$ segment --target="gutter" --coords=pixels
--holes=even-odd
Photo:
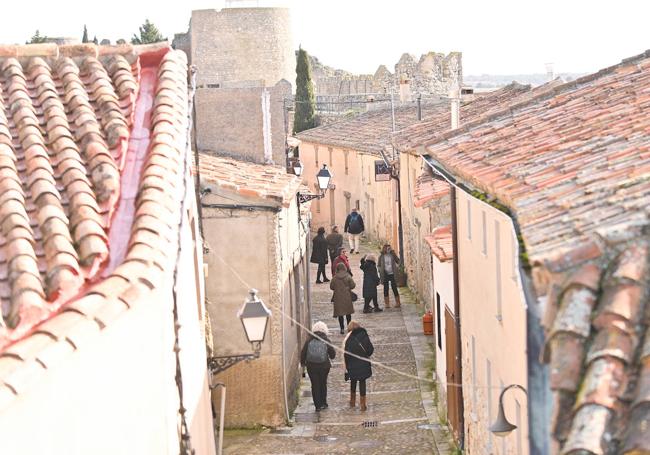
[[[518,267],[522,294],[526,307],[526,343],[528,391],[527,395],[528,405],[528,438],[530,455],[545,455],[550,453],[550,420],[552,408],[552,400],[549,383],[549,367],[539,362],[543,350],[544,336],[539,309],[538,299],[530,278],[519,260]],[[436,173],[442,176],[451,184],[452,206],[452,225],[455,217],[455,196],[457,187],[481,203],[487,204],[472,195],[468,185],[458,181],[441,163],[429,155],[422,154],[423,161]],[[520,238],[521,234],[519,223],[513,214],[507,214],[511,220],[516,238]],[[452,226],[452,232],[454,249],[454,265],[458,259],[456,247],[457,243],[455,228]],[[456,286],[457,272],[454,268],[454,286]]]

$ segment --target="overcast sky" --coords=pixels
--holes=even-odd
[[[649,16],[650,0],[464,0],[400,0],[393,2],[372,0],[260,0],[261,5],[289,5],[292,9],[294,42],[328,65],[358,73],[373,73],[381,63],[392,69],[402,53],[407,52],[418,55],[430,51],[443,52],[462,51],[464,74],[497,74],[542,73],[546,62],[554,62],[555,72],[593,72],[650,48]],[[89,35],[114,40],[121,38],[129,39],[146,17],[155,23],[168,38],[187,29],[192,9],[221,8],[224,1],[192,0],[165,2],[146,0],[63,1],[41,0],[1,0],[7,3],[0,33],[1,43],[24,43],[38,28],[42,35],[81,37],[84,23],[88,25]]]

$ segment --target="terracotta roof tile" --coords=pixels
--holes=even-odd
[[[444,262],[449,261],[453,259],[453,244],[452,239],[451,226],[447,225],[435,229],[431,235],[425,236],[425,240],[429,245],[433,254],[437,257],[439,261]]]
[[[423,173],[417,180],[416,185],[415,192],[413,196],[413,203],[415,207],[421,207],[426,205],[429,201],[450,195],[450,185],[445,181],[438,179],[427,173]]]
[[[6,406],[14,392],[21,392],[40,372],[50,368],[81,347],[129,308],[148,299],[149,288],[159,286],[171,271],[180,201],[188,126],[187,62],[183,53],[160,45],[99,47],[91,45],[69,47],[52,45],[0,46],[0,297],[9,313],[0,319],[0,406]],[[150,129],[149,118],[157,119]]]
[[[200,177],[201,181],[218,187],[220,191],[235,193],[243,197],[259,201],[265,201],[277,206],[287,207],[296,198],[296,194],[302,182],[295,175],[287,173],[285,168],[277,166],[262,165],[228,158],[201,153],[199,160]]]

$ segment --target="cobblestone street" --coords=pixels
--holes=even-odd
[[[357,453],[428,454],[445,455],[451,453],[446,427],[439,424],[430,385],[373,365],[373,376],[368,382],[368,411],[361,413],[358,406],[354,409],[348,408],[349,382],[345,382],[341,355],[337,352],[328,381],[328,409],[317,413],[312,404],[309,377],[302,379],[299,404],[294,413],[294,421],[290,427],[255,432],[239,431],[226,432],[224,443],[224,454],[304,454]],[[380,313],[363,314],[361,292],[363,275],[359,267],[360,258],[371,249],[368,245],[363,245],[361,254],[351,255],[350,260],[359,299],[356,303],[353,317],[367,329],[375,348],[373,359],[409,374],[428,378],[433,364],[432,337],[423,336],[418,308],[405,288],[401,288],[402,302],[401,310],[392,308]],[[329,325],[331,342],[340,347],[343,337],[340,333],[337,320],[332,318],[331,295],[328,284],[312,284],[313,321],[322,320]],[[378,288],[381,305],[383,309],[382,286]],[[316,274],[316,267],[312,264],[312,283]]]

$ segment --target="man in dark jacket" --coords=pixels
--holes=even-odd
[[[317,234],[314,238],[312,244],[312,251],[310,261],[312,263],[318,264],[317,276],[316,283],[318,284],[331,281],[326,276],[326,269],[325,265],[328,263],[328,246],[327,241],[324,235],[326,230],[321,226],[318,230]],[[322,274],[323,280],[320,279]]]
[[[347,217],[345,222],[344,231],[348,234],[348,238],[350,250],[350,254],[360,253],[360,236],[365,230],[363,219],[356,208],[353,208],[351,212]]]
[[[356,402],[356,388],[357,382],[359,383],[360,399],[360,411],[367,411],[366,392],[366,380],[372,376],[372,368],[370,362],[355,357],[369,358],[373,354],[374,349],[367,332],[358,322],[352,321],[348,326],[348,334],[345,339],[344,344],[344,348],[346,352],[344,356],[344,363],[345,369],[351,382],[350,391],[350,407],[354,409]],[[354,354],[355,356],[347,354],[348,352]]]
[[[330,359],[334,359],[336,354],[334,349],[331,345],[328,336],[328,327],[323,321],[317,321],[312,327],[312,332],[320,338],[310,335],[303,347],[301,353],[301,365],[306,366],[311,384],[312,396],[316,411],[328,408],[327,397],[327,379],[331,366]]]
[[[330,258],[330,260],[334,261],[338,254],[339,248],[343,247],[343,236],[339,233],[338,226],[334,225],[332,228],[332,232],[326,237]]]
[[[376,257],[372,254],[368,254],[362,258],[360,267],[363,272],[363,292],[364,304],[363,313],[371,313],[370,303],[373,302],[375,312],[379,312],[384,311],[378,306],[377,287],[380,282],[376,264]]]

